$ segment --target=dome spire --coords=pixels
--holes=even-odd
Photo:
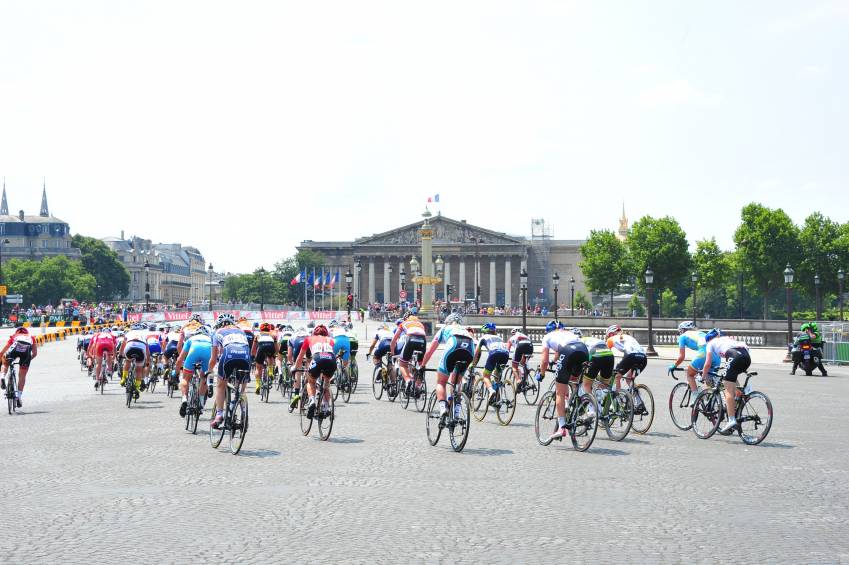
[[[5,176],[3,180],[2,201],[0,203],[0,215],[9,215],[8,209],[6,191],[6,187]]]
[[[49,210],[47,202],[46,189],[46,178],[43,177],[43,189],[41,205],[40,213],[39,215],[43,217],[49,217]]]

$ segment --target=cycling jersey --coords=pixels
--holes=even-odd
[[[615,349],[625,354],[644,354],[645,352],[643,347],[631,335],[620,334],[607,338],[607,347],[612,350]]]
[[[349,337],[345,334],[345,329],[340,327],[335,327],[331,329],[331,335],[334,345],[333,352],[334,356],[338,356],[341,352],[342,356],[342,359],[346,361],[350,359],[350,352],[351,350]],[[320,338],[324,336],[316,336]]]
[[[542,340],[542,345],[544,349],[548,349],[554,352],[559,352],[561,347],[576,342],[580,342],[580,338],[575,334],[566,330],[560,329],[547,333]]]
[[[256,362],[259,364],[265,364],[267,359],[273,359],[275,354],[276,348],[275,344],[276,340],[274,336],[271,332],[259,332],[255,338],[255,342],[257,343],[256,356]]]
[[[7,340],[7,350],[6,357],[11,362],[15,359],[19,359],[19,364],[22,369],[28,368],[32,358],[32,353],[35,346],[33,338],[28,334],[14,334]]]
[[[512,351],[519,343],[530,342],[530,338],[526,335],[520,332],[517,332],[508,339],[507,343],[508,351]]]
[[[106,353],[114,353],[116,344],[114,336],[110,333],[101,333],[96,336],[92,342],[94,349],[94,356],[99,357]]]
[[[161,342],[159,333],[150,333],[145,339],[148,346],[149,352],[152,354],[158,354],[162,352]]]
[[[705,337],[705,332],[693,330],[689,330],[680,335],[678,339],[678,344],[679,348],[686,348],[697,351],[704,349],[706,344]]]
[[[288,342],[288,347],[292,352],[293,361],[297,359],[298,356],[304,342],[308,336],[307,332],[303,331],[298,331],[292,335]]]
[[[147,332],[142,330],[131,330],[125,335],[126,341],[123,350],[125,358],[133,360],[140,364],[146,363],[148,353],[148,349],[146,340]]]
[[[195,320],[191,320],[184,325],[180,332],[182,335],[184,340],[186,340],[197,332],[201,326],[201,323]]]
[[[220,350],[221,356],[218,365],[218,376],[230,378],[236,370],[244,371],[238,375],[240,381],[250,379],[249,371],[250,367],[250,347],[245,333],[236,326],[226,326],[216,331],[213,338],[213,346]]]
[[[195,334],[183,343],[183,350],[186,354],[183,365],[183,370],[189,373],[193,372],[194,368],[197,363],[201,363],[201,369],[204,373],[208,371],[208,367],[211,355],[212,345],[212,337],[202,334]]]
[[[336,368],[334,349],[334,339],[327,336],[321,336],[311,335],[306,338],[303,345],[311,359],[308,371],[310,375],[317,378],[321,375],[325,375],[332,376]]]
[[[613,353],[609,348],[606,341],[589,336],[581,338],[587,347],[591,359],[598,357],[612,357]]]
[[[475,348],[474,340],[469,332],[461,326],[454,324],[444,326],[433,338],[432,343],[439,344],[446,343],[446,348],[437,371],[445,375],[451,374],[455,368],[460,368],[464,369],[474,358]]]
[[[729,336],[720,336],[707,343],[706,352],[710,354],[716,354],[722,357],[726,357],[730,349],[740,349],[748,351],[748,346],[744,343],[736,340]]]

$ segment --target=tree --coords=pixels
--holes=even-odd
[[[671,289],[667,288],[658,294],[660,302],[659,307],[659,316],[674,317],[680,317],[682,314],[682,310],[681,305],[675,293]]]
[[[579,265],[585,278],[587,287],[592,291],[599,293],[609,293],[614,291],[622,282],[626,281],[629,270],[629,261],[627,249],[623,243],[617,239],[613,232],[609,230],[592,230],[588,239],[581,247],[580,251],[583,259]]]
[[[646,312],[644,307],[637,294],[633,294],[627,305],[628,312],[635,312],[637,317],[641,317],[645,316]]]
[[[822,293],[836,293],[838,289],[837,271],[845,265],[849,256],[841,238],[842,232],[844,227],[819,213],[815,212],[807,217],[799,233],[799,239],[802,253],[800,262],[796,272],[796,278],[798,285],[804,289],[810,297],[815,297],[815,289],[814,278],[818,273],[822,284],[821,289]]]
[[[668,216],[657,219],[650,216],[645,216],[634,224],[628,236],[627,243],[638,283],[641,289],[645,289],[644,273],[649,266],[653,269],[655,278],[654,283],[655,288],[679,288],[689,277],[691,260],[685,233],[676,220]]]
[[[43,258],[41,261],[13,259],[4,264],[4,275],[8,286],[12,292],[22,294],[26,302],[42,305],[49,304],[57,304],[63,298],[75,298],[82,301],[89,301],[95,299],[96,280],[83,266],[82,262],[72,260],[64,256]]]
[[[798,266],[800,254],[798,229],[786,213],[780,209],[773,210],[757,203],[751,203],[741,210],[741,224],[734,233],[734,240],[738,250],[742,269],[746,280],[762,297],[764,319],[768,319],[769,299],[770,290],[783,286],[783,272],[787,264]]]
[[[87,237],[77,234],[72,237],[72,246],[80,249],[82,254],[81,261],[86,271],[96,278],[96,287],[95,299],[100,300],[111,300],[128,294],[130,279],[129,274],[119,259],[117,254],[101,241],[94,238]]]
[[[708,312],[713,317],[721,317],[727,315],[728,305],[728,290],[729,283],[733,286],[734,278],[733,274],[731,253],[723,252],[716,243],[715,238],[697,242],[696,249],[692,259],[693,263],[693,270],[699,277],[697,293],[697,311],[703,315]],[[690,297],[689,304],[685,305],[687,312],[692,312],[692,298]]]

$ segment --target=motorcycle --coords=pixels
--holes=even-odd
[[[804,371],[806,376],[811,376],[813,372],[818,366],[822,357],[822,351],[811,343],[810,336],[804,335],[797,337],[791,349],[791,354],[794,365],[798,365]]]

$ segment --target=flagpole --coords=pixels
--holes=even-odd
[[[306,276],[306,271],[305,268],[302,272],[303,274],[302,278],[303,280],[302,281],[304,285],[304,300],[303,304],[304,312],[306,313],[308,309],[307,287]]]

